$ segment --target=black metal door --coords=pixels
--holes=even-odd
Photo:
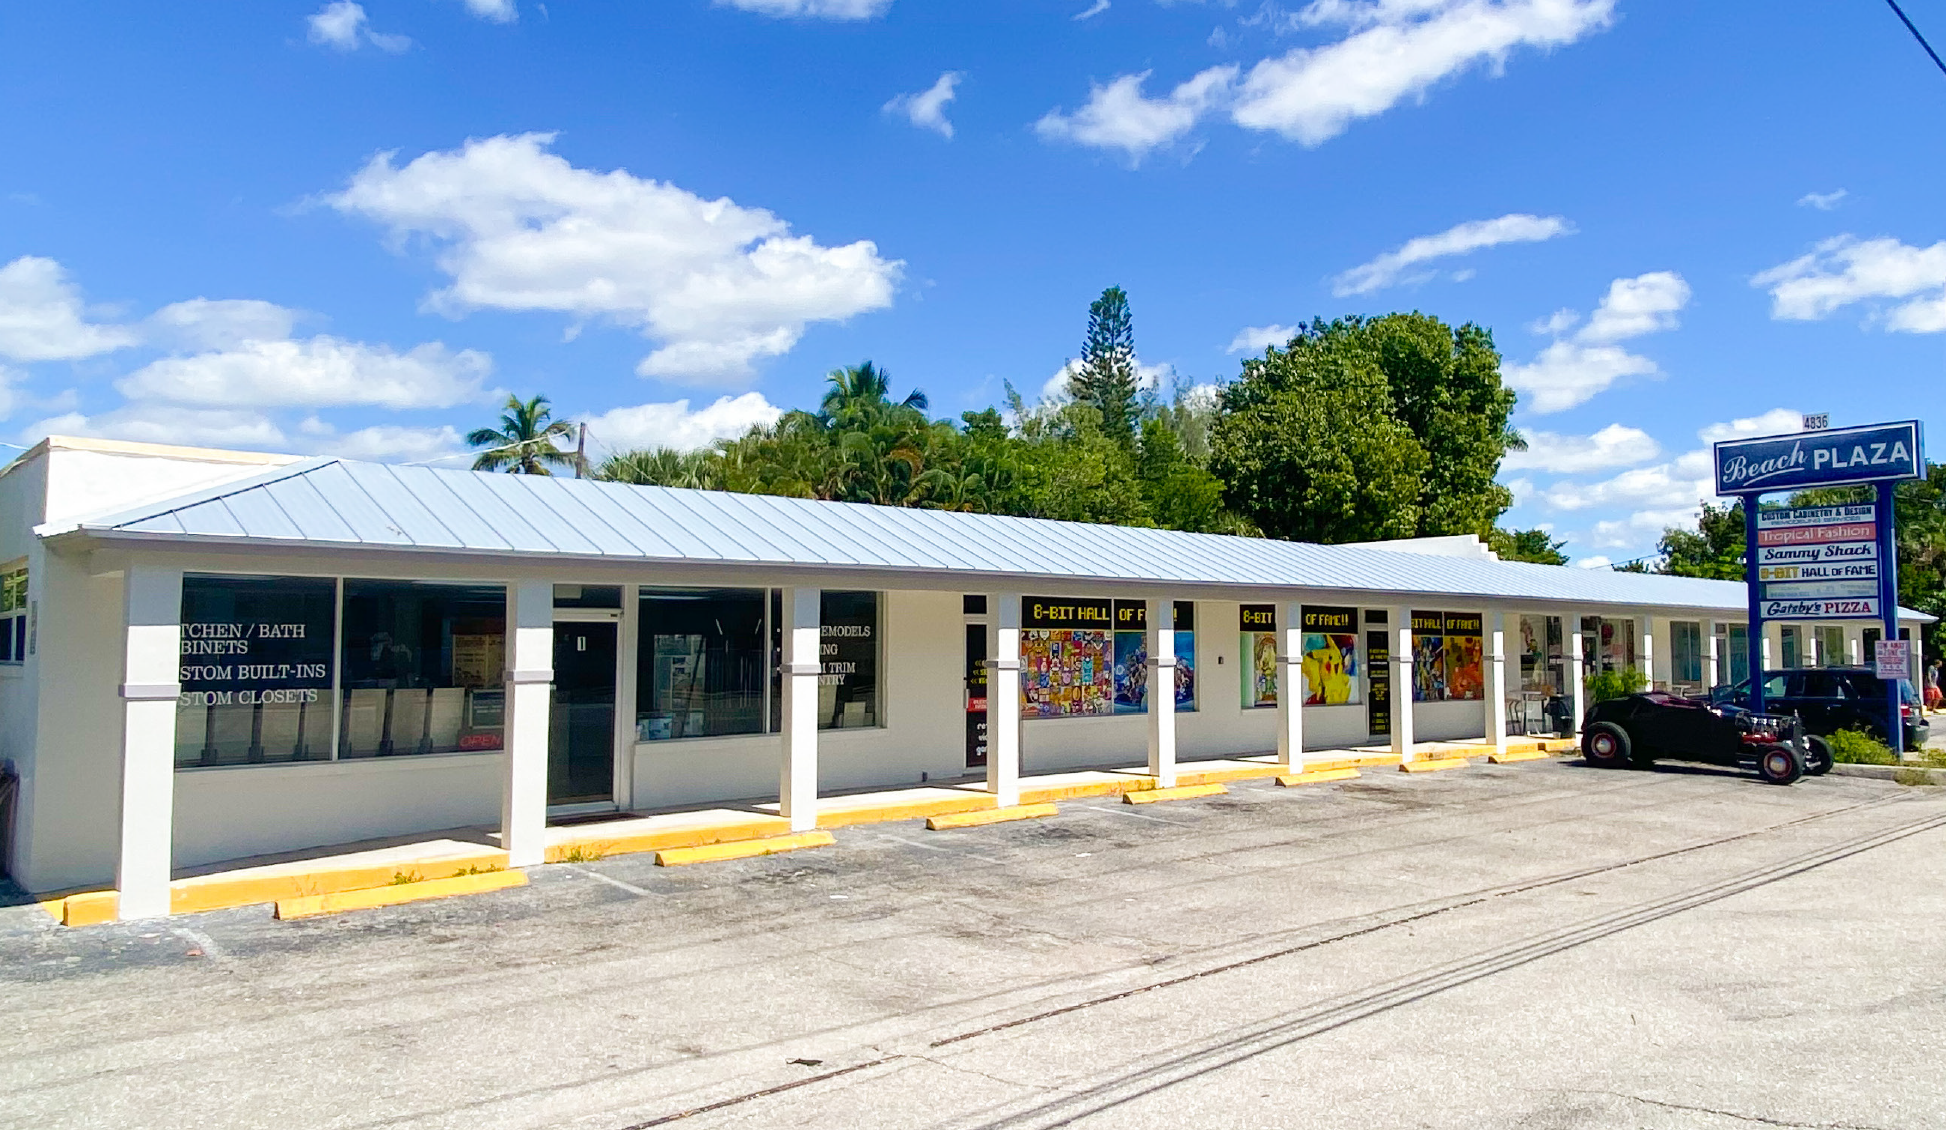
[[[613,800],[615,715],[617,696],[617,624],[607,622],[557,623],[554,627],[554,683],[550,721],[549,804],[558,805],[601,802]]]

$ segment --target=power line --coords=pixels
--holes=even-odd
[[[1914,37],[1943,73],[1946,73],[1946,61],[1937,53],[1895,0],[1887,0],[1888,4]]]

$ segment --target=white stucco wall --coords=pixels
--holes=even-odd
[[[176,777],[174,838],[176,867],[188,867],[242,857],[476,825],[498,825],[505,758],[499,752],[178,770]]]

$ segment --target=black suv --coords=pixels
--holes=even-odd
[[[1792,669],[1765,673],[1765,712],[1775,714],[1795,714],[1810,735],[1826,736],[1841,730],[1860,730],[1886,741],[1888,708],[1886,686],[1872,668],[1859,666]],[[1909,680],[1900,679],[1905,750],[1921,748],[1930,736],[1930,727]],[[1731,686],[1719,686],[1710,692],[1711,702],[1748,708],[1750,687],[1748,679]]]

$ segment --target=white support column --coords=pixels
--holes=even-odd
[[[1656,681],[1656,670],[1657,654],[1653,629],[1655,620],[1650,616],[1639,616],[1637,620],[1636,629],[1641,670],[1648,683],[1648,689],[1653,689]]]
[[[553,586],[549,581],[517,581],[508,586],[505,710],[505,778],[503,783],[502,842],[511,868],[536,866],[545,862],[551,704],[553,673]]]
[[[1713,620],[1706,619],[1701,622],[1702,641],[1704,648],[1704,661],[1703,684],[1706,690],[1719,686],[1719,664],[1721,658],[1716,632],[1717,623]]]
[[[122,694],[124,723],[122,743],[120,831],[116,884],[119,894],[118,917],[127,920],[169,915],[173,852],[173,799],[176,714],[180,692],[182,579],[181,570],[131,565],[124,574],[125,630]]]
[[[1301,601],[1286,601],[1277,608],[1280,619],[1277,635],[1278,683],[1277,689],[1278,735],[1277,749],[1279,765],[1291,773],[1303,772],[1303,703],[1305,698],[1302,669],[1302,640],[1303,606]]]
[[[1177,776],[1176,722],[1174,701],[1177,659],[1174,648],[1173,600],[1152,598],[1147,600],[1145,609],[1148,663],[1148,772],[1159,788],[1175,787]]]
[[[1021,757],[1021,597],[1019,593],[999,593],[989,595],[990,625],[988,672],[988,736],[987,785],[1000,808],[1018,806]]]
[[[1415,752],[1414,725],[1413,637],[1410,607],[1402,607],[1391,610],[1394,642],[1392,658],[1393,675],[1392,686],[1392,752],[1400,757],[1402,763],[1413,761]]]
[[[818,715],[821,637],[821,589],[808,587],[794,587],[783,589],[783,677],[780,798],[780,814],[789,820],[792,832],[813,831],[817,825],[818,769]]]
[[[1495,609],[1487,614],[1487,649],[1485,678],[1487,735],[1498,754],[1507,752],[1508,708],[1508,689],[1511,683],[1508,677],[1504,613]]]
[[[1585,681],[1588,674],[1586,670],[1583,616],[1580,612],[1572,612],[1569,637],[1570,692],[1573,710],[1571,733],[1579,734],[1587,707]]]

